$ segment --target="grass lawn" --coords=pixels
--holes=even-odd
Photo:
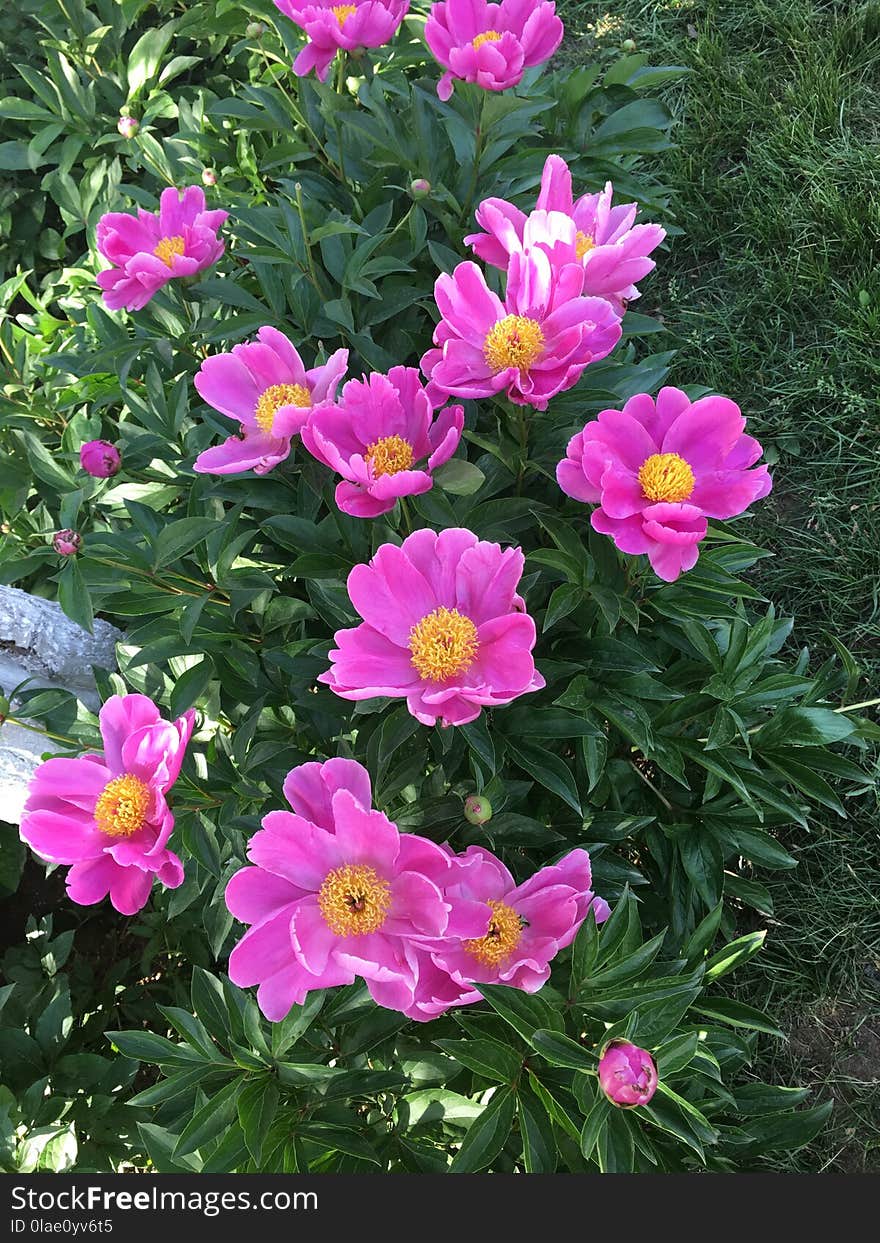
[[[667,97],[677,116],[676,149],[663,156],[660,171],[672,188],[678,224],[684,229],[645,286],[642,309],[659,314],[680,346],[672,381],[705,384],[736,399],[775,465],[775,491],[756,510],[749,533],[776,555],[762,564],[761,588],[798,621],[794,636],[820,659],[832,650],[829,635],[841,639],[855,655],[862,673],[852,699],[874,698],[880,678],[880,277],[880,3],[851,0],[558,0],[569,34],[569,54],[617,53],[628,38],[655,63],[677,63],[690,70]],[[862,799],[846,820],[815,818],[808,838],[798,829],[785,844],[800,860],[797,871],[770,878],[776,914],[761,961],[742,982],[742,999],[767,1008],[790,1036],[786,1043],[764,1040],[761,1052],[778,1081],[811,1085],[815,1101],[835,1097],[833,1125],[819,1142],[788,1159],[787,1169],[847,1171],[880,1170],[880,822],[875,801]]]

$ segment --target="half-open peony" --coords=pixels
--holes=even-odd
[[[684,391],[666,386],[655,399],[646,393],[633,396],[621,410],[604,410],[569,441],[567,456],[557,467],[557,480],[562,490],[577,500],[598,505],[591,515],[592,528],[611,537],[622,553],[647,554],[652,567],[660,578],[671,582],[698,561],[698,545],[707,532],[707,518],[730,519],[772,490],[767,466],[753,467],[763,452],[758,441],[744,433],[745,422],[736,403],[721,396],[706,396],[692,403]]]
[[[501,861],[484,847],[472,846],[454,860],[453,874],[444,891],[449,900],[483,903],[489,920],[486,933],[479,937],[422,941],[422,947],[429,952],[434,970],[422,970],[410,1017],[428,1019],[451,1005],[467,1004],[481,998],[473,983],[502,983],[533,993],[550,978],[550,962],[558,951],[571,943],[591,907],[598,924],[610,915],[609,905],[592,893],[590,861],[586,850],[573,850],[553,866],[542,868],[519,886]]]
[[[450,274],[442,273],[435,283],[435,298],[442,317],[434,332],[435,349],[427,351],[420,364],[429,379],[428,392],[436,402],[443,394],[475,399],[503,392],[515,403],[545,410],[552,396],[575,385],[588,364],[608,356],[622,334],[619,316],[605,299],[581,297],[585,270],[577,254],[575,223],[560,213],[534,212],[527,223],[524,248],[511,254],[504,302],[489,289],[482,271],[472,262],[463,262]]]
[[[170,280],[193,275],[217,262],[224,252],[225,245],[216,232],[229,215],[225,210],[206,210],[206,199],[201,187],[189,186],[181,194],[172,186],[162,192],[158,214],[139,209],[136,216],[117,212],[105,213],[98,222],[96,235],[98,251],[114,266],[98,273],[97,281],[104,293],[105,304],[111,309],[140,310]]]
[[[565,161],[558,155],[550,155],[545,162],[536,209],[562,213],[571,218],[575,224],[577,253],[584,267],[583,295],[605,297],[622,315],[626,303],[641,296],[634,283],[654,269],[656,262],[648,257],[665,238],[666,232],[660,225],[634,222],[639,206],[634,203],[612,207],[613,185],[608,181],[602,193],[586,194],[574,201],[571,173]],[[482,261],[501,268],[507,268],[510,254],[524,245],[528,216],[508,201],[489,197],[477,207],[476,218],[483,232],[472,234],[464,239]]]
[[[112,904],[121,914],[132,915],[144,907],[155,879],[168,888],[177,888],[185,877],[179,857],[166,847],[175,822],[165,796],[175,783],[193,727],[194,714],[191,710],[172,723],[163,719],[157,706],[143,694],[110,697],[98,715],[105,752],[76,758],[56,757],[41,764],[33,776],[20,828],[21,837],[42,859],[71,866],[66,879],[68,896],[77,904],[92,905],[109,895]]]
[[[335,500],[340,509],[357,517],[370,518],[391,510],[399,497],[426,492],[432,487],[432,471],[447,461],[458,447],[465,418],[461,405],[446,407],[435,419],[434,406],[421,383],[417,368],[393,367],[386,376],[378,373],[346,383],[337,406],[315,410],[301,432],[302,443],[318,460],[344,477],[336,487]]]
[[[295,59],[292,70],[300,77],[314,69],[320,81],[326,81],[330,64],[338,53],[382,46],[391,40],[409,10],[409,0],[354,0],[341,4],[325,0],[274,0],[276,7],[306,32],[308,43]]]
[[[283,1019],[292,1004],[301,1004],[310,990],[350,983],[361,976],[379,1004],[403,1011],[413,1003],[419,973],[413,938],[442,936],[450,924],[451,903],[444,899],[441,884],[450,868],[449,854],[429,840],[400,833],[382,813],[371,809],[357,797],[367,792],[357,774],[335,774],[335,789],[324,779],[330,809],[319,792],[317,806],[322,819],[328,810],[331,822],[325,827],[297,814],[281,811],[269,813],[248,845],[248,856],[254,866],[237,872],[227,887],[227,906],[237,917],[254,925],[234,950],[230,959],[230,979],[242,986],[259,983],[258,1002],[267,1019]],[[480,929],[482,913],[463,902],[464,917],[454,920],[455,929]],[[346,786],[357,783],[356,794]]]
[[[485,90],[502,91],[517,85],[521,81],[524,69],[546,62],[560,46],[564,31],[562,22],[555,12],[555,3],[544,0],[501,0],[501,4],[489,3],[485,0],[442,0],[432,6],[425,27],[425,40],[434,56],[446,70],[438,83],[437,92],[441,101],[449,99],[456,79],[475,83]]]
[[[236,345],[230,352],[206,358],[193,381],[204,402],[241,424],[241,431],[221,444],[202,451],[192,467],[197,473],[226,474],[252,470],[261,476],[289,456],[292,438],[299,433],[316,406],[334,399],[337,386],[346,370],[349,351],[340,348],[324,363],[307,371],[295,346],[278,330],[266,325],[259,330],[256,341]]]
[[[450,528],[438,534],[426,528],[415,532],[399,546],[383,544],[368,564],[355,565],[346,582],[350,599],[363,621],[358,627],[336,631],[331,668],[317,678],[344,699],[359,700],[382,696],[406,698],[408,710],[423,724],[460,725],[475,719],[483,708],[508,704],[522,694],[541,689],[546,684],[534,665],[532,651],[536,638],[535,626],[516,590],[525,563],[522,551],[481,540],[467,529]]]

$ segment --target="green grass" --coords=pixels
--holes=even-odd
[[[852,0],[629,0],[563,0],[557,6],[568,26],[570,55],[609,55],[629,38],[655,63],[680,63],[690,71],[667,95],[678,120],[675,149],[663,156],[659,170],[673,190],[673,204],[682,230],[644,287],[641,309],[658,313],[680,345],[672,382],[705,384],[736,399],[775,466],[775,491],[755,509],[749,533],[776,555],[762,564],[760,588],[797,620],[795,638],[825,656],[831,634],[850,646],[863,670],[859,699],[875,695],[880,669],[880,425],[876,395],[880,386],[880,159],[880,3]],[[776,914],[765,952],[742,984],[741,998],[768,1009],[791,1036],[785,1045],[765,1041],[762,1056],[777,1081],[811,1084],[817,1100],[835,1096],[834,1122],[820,1142],[786,1160],[779,1169],[880,1170],[880,913],[880,841],[876,803],[863,800],[846,822],[815,820],[809,837],[796,830],[787,843],[801,865],[771,885]]]

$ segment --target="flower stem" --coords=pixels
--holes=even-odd
[[[466,199],[462,209],[460,220],[464,221],[468,216],[472,207],[478,182],[480,163],[483,151],[484,140],[483,119],[487,96],[487,92],[481,89],[480,100],[475,116],[475,147],[471,181]]]

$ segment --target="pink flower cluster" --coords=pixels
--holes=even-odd
[[[692,403],[682,390],[665,386],[655,399],[645,393],[632,397],[621,410],[604,410],[570,440],[566,458],[557,466],[557,480],[563,491],[577,500],[598,505],[591,513],[592,528],[611,537],[620,550],[629,554],[646,553],[654,570],[661,579],[673,581],[697,562],[699,543],[707,533],[707,518],[728,519],[745,511],[751,503],[769,494],[772,484],[766,465],[754,466],[763,451],[758,441],[745,433],[745,422],[736,403],[719,396],[706,396]]]
[[[338,54],[382,46],[391,40],[408,12],[410,0],[352,0],[348,3],[334,3],[330,0],[274,0],[276,7],[305,32],[308,41],[293,63],[293,71],[301,77],[314,69],[320,81],[326,81],[330,64]]]
[[[451,1007],[479,1001],[477,983],[500,982],[534,993],[548,980],[552,957],[571,942],[592,906],[598,923],[609,915],[607,904],[592,894],[589,856],[577,849],[518,886],[505,866],[487,850],[473,846],[460,855],[423,837],[403,833],[373,806],[369,774],[356,762],[339,758],[305,764],[289,772],[283,792],[293,810],[269,812],[247,847],[250,863],[232,876],[226,890],[226,904],[234,916],[251,927],[230,954],[229,977],[242,988],[257,985],[259,1006],[269,1021],[279,1021],[312,990],[364,981],[377,1004],[427,1022]]]
[[[516,589],[525,564],[522,551],[481,540],[464,528],[448,528],[438,534],[428,529],[415,531],[399,545],[383,544],[369,563],[355,566],[347,581],[350,600],[363,620],[357,627],[336,631],[330,669],[318,677],[342,698],[356,701],[381,696],[405,698],[409,712],[424,724],[462,725],[475,719],[484,707],[504,706],[523,694],[539,690],[546,684],[534,664],[535,625]]]
[[[41,764],[33,777],[20,828],[21,837],[43,859],[53,863],[71,865],[66,879],[70,900],[83,905],[96,904],[109,894],[112,905],[122,914],[133,915],[146,904],[155,878],[167,888],[177,888],[185,878],[180,858],[166,846],[175,822],[165,797],[176,781],[193,726],[194,714],[191,710],[172,723],[163,719],[154,703],[142,694],[111,697],[102,707],[99,717],[104,753],[50,759]]]
[[[136,216],[117,212],[105,213],[97,225],[97,246],[100,253],[113,266],[98,273],[98,284],[104,292],[105,303],[109,309],[140,310],[170,280],[193,275],[217,262],[224,252],[225,244],[217,237],[217,230],[229,215],[225,210],[207,210],[204,192],[199,186],[189,186],[181,194],[171,186],[162,192],[158,214],[140,209]]]

